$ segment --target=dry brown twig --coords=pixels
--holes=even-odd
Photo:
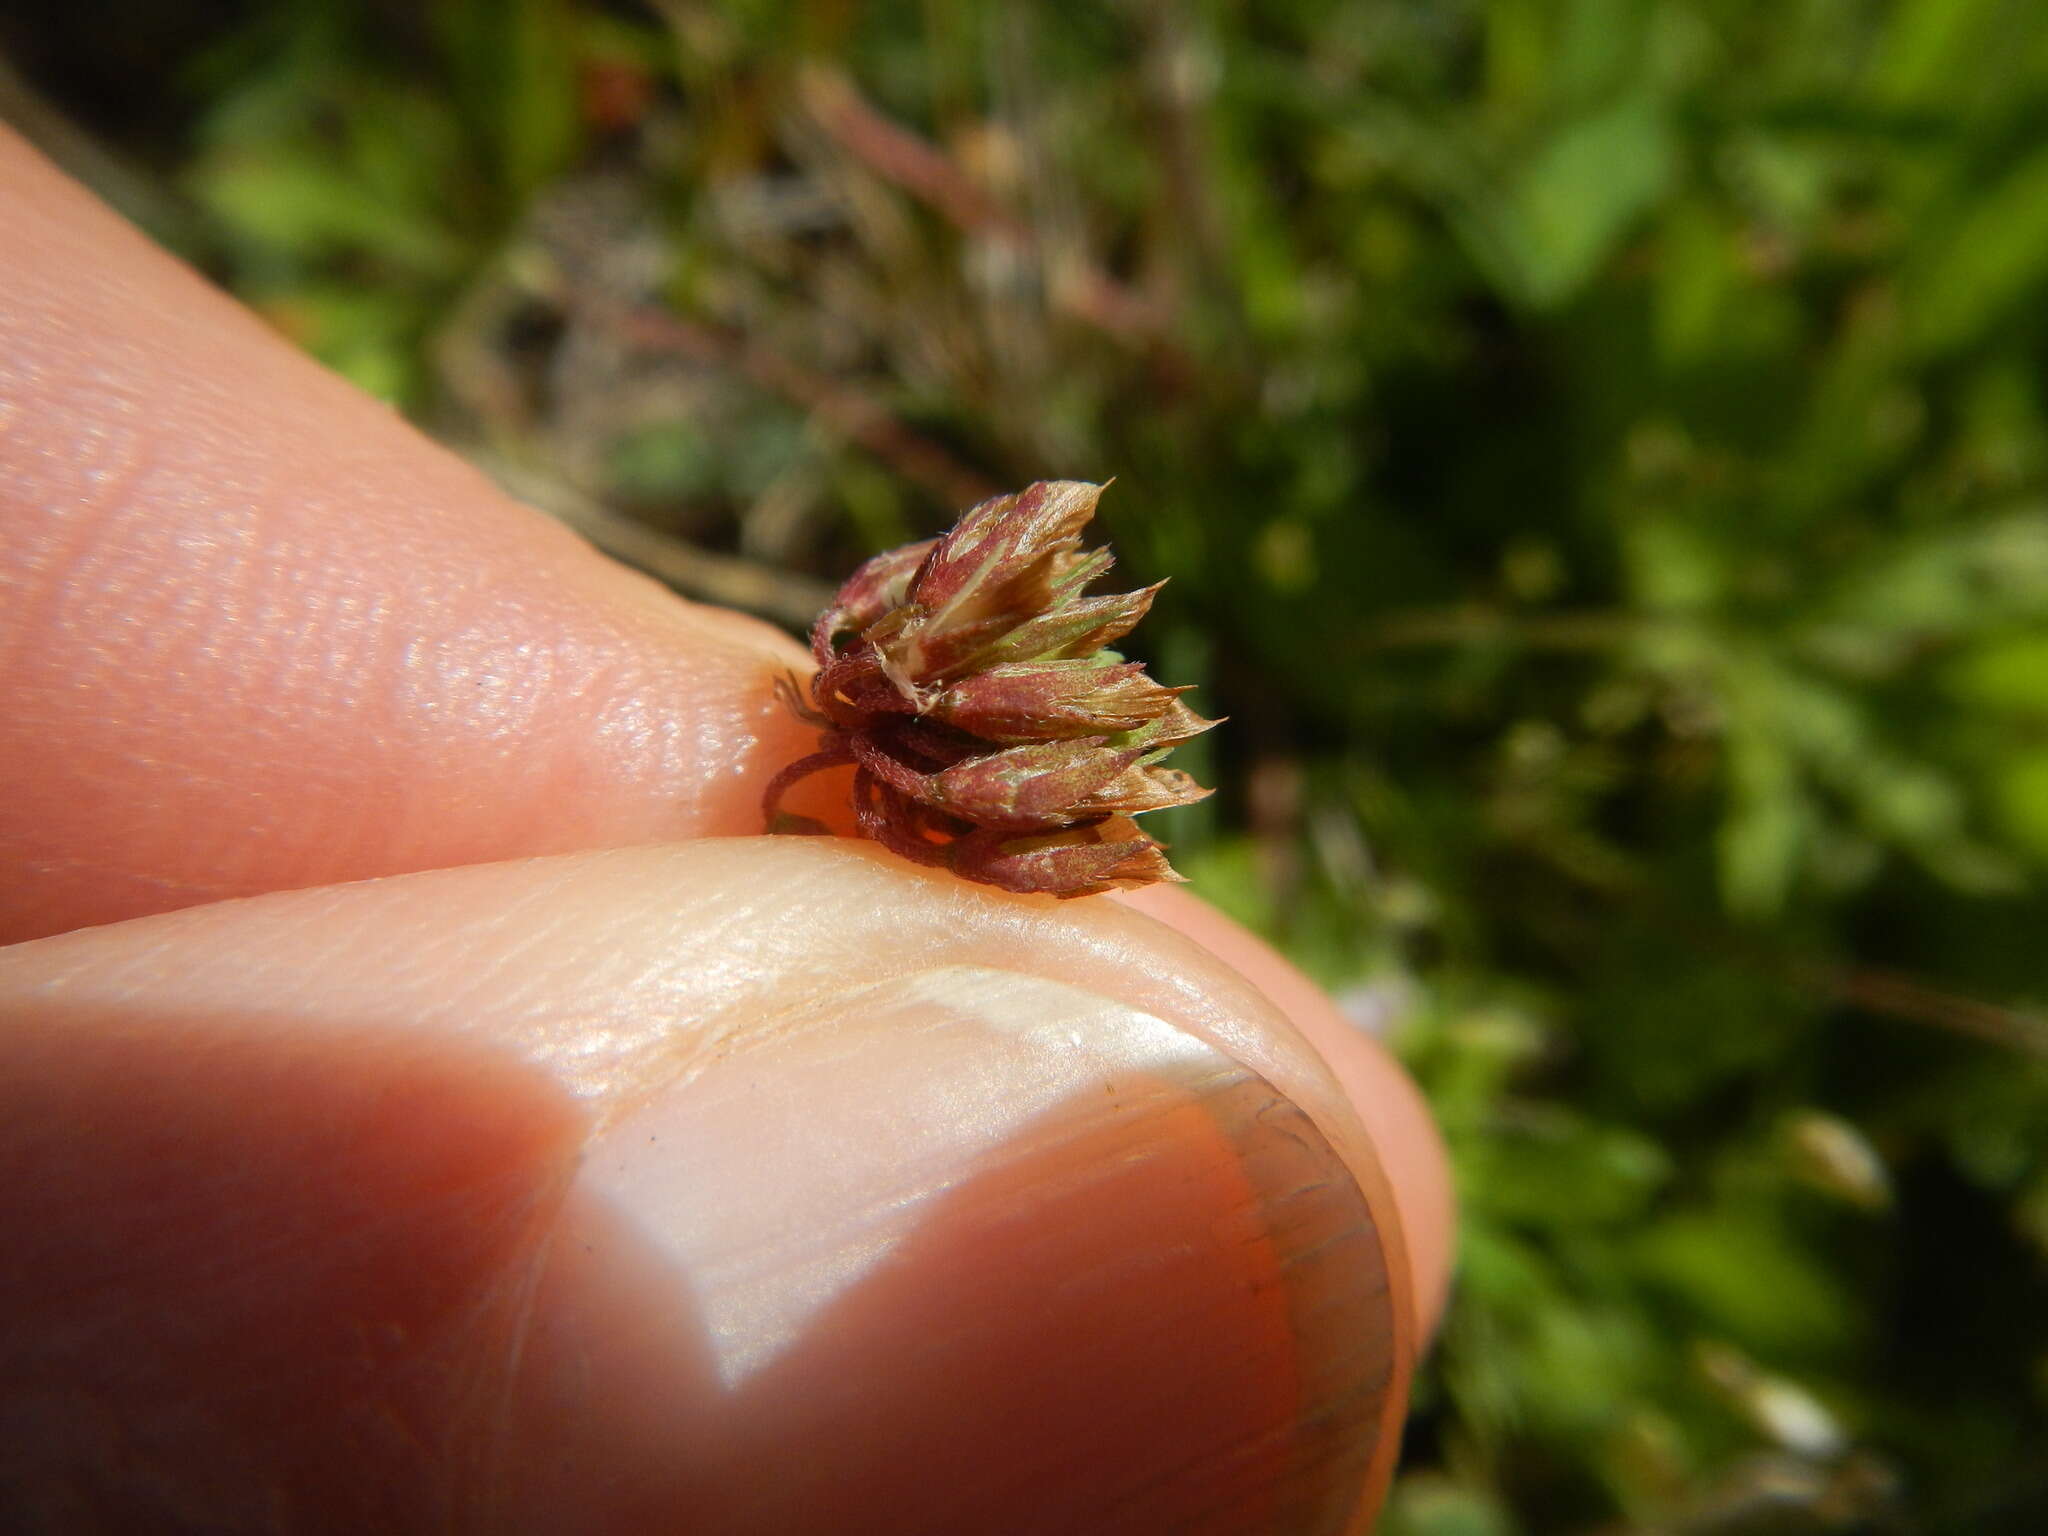
[[[1035,230],[995,200],[935,144],[886,116],[863,96],[842,72],[812,65],[799,79],[798,90],[805,109],[834,142],[877,176],[928,205],[962,232],[1037,258],[1044,256]],[[1050,263],[1050,296],[1056,306],[1123,342],[1170,347],[1168,318],[1161,306],[1083,258],[1070,257]]]

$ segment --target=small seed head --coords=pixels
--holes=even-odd
[[[1013,891],[1073,896],[1178,879],[1158,845],[1130,817],[1199,800],[1209,793],[1184,773],[1158,766],[1168,749],[1213,727],[1136,664],[1104,649],[1142,619],[1159,588],[1089,597],[1082,592],[1113,563],[1107,550],[1081,551],[1080,534],[1094,512],[1103,487],[1079,482],[1042,482],[977,505],[945,536],[875,556],[851,576],[813,627],[809,717],[826,723],[819,751],[776,776],[763,805],[773,827],[782,793],[806,773],[844,762],[856,764],[854,802],[861,831],[909,858]]]

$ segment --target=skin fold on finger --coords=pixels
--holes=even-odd
[[[616,1517],[526,1528],[626,1529],[683,1498],[740,1530],[1033,1528],[1006,1499],[1073,1513],[1080,1530],[1329,1530],[1358,1528],[1387,1474],[1414,1336],[1401,1234],[1369,1144],[1321,1061],[1243,980],[1188,941],[1112,903],[1066,904],[971,893],[857,846],[817,839],[734,839],[461,869],[229,903],[23,945],[0,955],[0,1009],[33,1025],[0,1036],[41,1063],[41,1093],[78,1107],[60,1043],[70,1029],[90,1060],[186,1062],[151,1084],[102,1073],[97,1091],[151,1103],[174,1124],[207,1124],[212,1061],[301,1061],[261,1112],[292,1125],[347,1129],[318,1083],[366,1079],[391,1059],[427,1076],[474,1052],[497,1060],[508,1178],[485,1199],[461,1176],[451,1214],[487,1209],[478,1308],[430,1307],[450,1348],[435,1378],[469,1405],[467,1436],[443,1462],[520,1509],[607,1509]],[[216,1229],[218,1280],[240,1283],[247,1254],[284,1266],[334,1240],[315,1212],[279,1239]],[[560,1180],[565,1102],[598,1129],[573,1180]],[[157,1227],[176,1228],[189,1181],[169,1167],[147,1189]],[[385,1169],[386,1229],[409,1208],[402,1170]],[[552,1192],[551,1244],[534,1245],[530,1212]],[[373,1327],[358,1391],[377,1392]],[[240,1170],[260,1195],[271,1167]],[[427,1273],[464,1273],[423,1251]],[[525,1346],[508,1379],[508,1332]],[[178,1326],[204,1335],[205,1305]]]
[[[236,895],[552,851],[760,829],[759,786],[813,737],[771,695],[774,677],[804,661],[799,647],[761,623],[681,602],[494,490],[468,467],[299,354],[0,129],[0,608],[0,940],[30,937]]]

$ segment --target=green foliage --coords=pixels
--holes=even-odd
[[[1064,7],[679,3],[645,14],[565,0],[395,6],[306,0],[179,60],[188,137],[156,153],[209,216],[199,257],[312,349],[460,442],[521,450],[666,529],[780,569],[834,580],[859,553],[943,526],[971,484],[1115,475],[1108,530],[1139,579],[1174,578],[1143,641],[1231,727],[1196,744],[1219,800],[1171,816],[1177,864],[1395,1035],[1442,1117],[1466,1202],[1461,1274],[1387,1524],[1401,1534],[2040,1529],[2048,1396],[2048,1035],[2039,1015],[2048,782],[2048,12],[2009,0],[1315,0]],[[683,319],[688,338],[637,342],[603,318],[620,304]]]

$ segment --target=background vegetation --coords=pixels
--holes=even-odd
[[[1388,1529],[1400,1535],[2048,1530],[2048,926],[2048,11],[2027,0],[1126,0],[1101,5],[541,0],[132,0],[115,9],[23,2],[0,17],[3,109],[106,194],[312,350],[579,527],[693,592],[795,623],[862,553],[935,530],[978,493],[1043,476],[1116,477],[1108,528],[1136,579],[1174,578],[1145,639],[1161,671],[1234,720],[1197,767],[1224,792],[1164,830],[1204,891],[1278,940],[1402,1050],[1430,1091],[1454,1147],[1467,1212],[1458,1298],[1421,1393]]]

